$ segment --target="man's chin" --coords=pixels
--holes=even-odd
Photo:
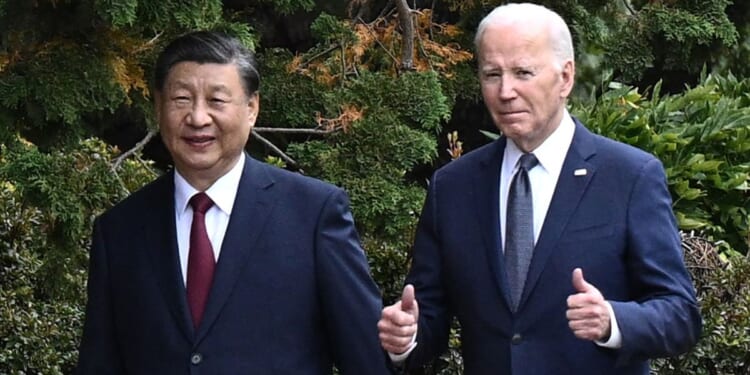
[[[500,131],[505,135],[512,138],[520,137],[528,131],[528,124],[522,121],[509,121],[505,122],[499,122],[497,126]]]

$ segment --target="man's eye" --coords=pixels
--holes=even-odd
[[[528,70],[519,70],[516,74],[520,77],[528,78],[533,76],[533,72],[532,72]]]
[[[186,96],[177,96],[173,98],[173,100],[179,103],[186,103],[190,101],[190,98]]]

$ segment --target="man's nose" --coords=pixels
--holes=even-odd
[[[505,75],[501,79],[498,95],[499,95],[500,99],[505,100],[509,100],[515,98],[517,94],[516,89],[516,84],[513,78]]]
[[[197,100],[192,107],[187,119],[188,124],[192,126],[198,127],[202,127],[207,125],[211,122],[211,118],[208,107],[205,102],[201,100]]]

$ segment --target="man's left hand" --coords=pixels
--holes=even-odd
[[[608,341],[611,331],[611,324],[609,312],[606,301],[598,289],[586,281],[583,276],[583,272],[580,268],[576,268],[573,272],[572,282],[573,286],[577,293],[570,295],[567,299],[567,307],[566,316],[569,322],[569,326],[576,337],[586,340],[599,341]]]

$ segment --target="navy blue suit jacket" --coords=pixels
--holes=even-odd
[[[461,327],[462,351],[466,374],[545,375],[549,374],[602,375],[648,375],[648,358],[673,355],[689,350],[699,337],[701,321],[692,284],[683,262],[682,251],[663,168],[656,158],[635,148],[592,134],[576,121],[576,130],[536,245],[518,311],[511,313],[502,255],[499,214],[499,178],[506,139],[502,138],[463,156],[440,169],[433,176],[416,235],[413,263],[406,282],[414,284],[420,312],[417,346],[407,362],[410,367],[419,366],[445,351],[451,318],[457,317]],[[572,283],[572,270],[582,267],[586,281],[597,287],[613,307],[622,335],[622,348],[614,350],[597,346],[594,342],[577,339],[569,328],[566,316],[566,297],[575,293]],[[585,168],[586,175],[573,172]]]
[[[187,305],[176,242],[173,173],[168,173],[132,195],[97,219],[94,228],[88,288],[88,301],[78,369],[78,374],[331,374],[334,363],[343,374],[389,374],[387,358],[379,345],[376,326],[382,306],[380,294],[369,273],[368,265],[353,223],[346,194],[334,186],[270,166],[247,157],[217,266],[202,325],[194,331]]]

